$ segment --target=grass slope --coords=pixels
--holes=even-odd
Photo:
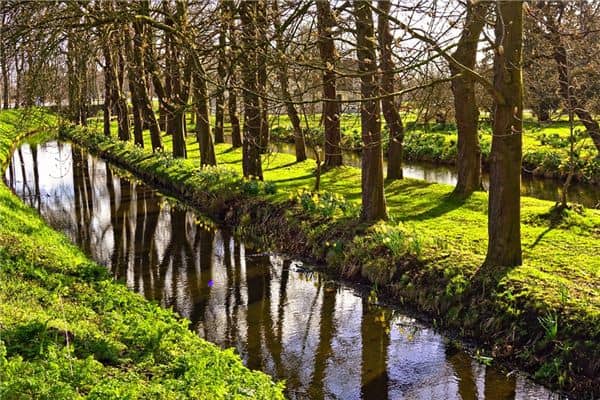
[[[266,374],[249,371],[231,349],[224,351],[198,337],[187,328],[187,323],[173,313],[147,301],[111,280],[106,270],[90,261],[62,235],[49,228],[32,209],[26,206],[4,185],[0,185],[0,399],[78,399],[189,399],[273,399],[282,398],[282,384],[275,385]],[[23,119],[18,112],[0,112],[0,163],[5,166],[18,139],[34,128],[40,129],[45,122],[53,122],[51,117],[34,112]]]
[[[492,357],[508,360],[534,372],[536,377],[545,383],[583,394],[599,395],[600,359],[600,256],[600,211],[573,208],[559,213],[552,210],[552,202],[522,197],[522,236],[524,255],[524,266],[502,271],[497,284],[482,291],[478,271],[485,255],[487,243],[487,194],[476,193],[464,201],[451,197],[452,187],[410,179],[386,183],[387,202],[391,221],[370,226],[360,225],[356,219],[360,197],[360,170],[348,167],[334,169],[322,175],[322,193],[312,193],[314,160],[295,164],[293,155],[274,153],[263,157],[266,184],[241,179],[241,151],[224,144],[216,147],[219,167],[199,170],[198,146],[194,138],[188,137],[188,160],[174,160],[165,153],[157,154],[81,129],[65,129],[64,135],[127,167],[148,181],[158,184],[224,221],[237,226],[239,232],[290,253],[325,262],[330,269],[346,277],[366,279],[393,294],[398,301],[415,306],[429,314],[436,322],[459,330],[465,336],[474,336],[486,342]],[[170,137],[164,136],[166,153],[170,151]]]

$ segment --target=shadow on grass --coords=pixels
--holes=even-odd
[[[421,221],[436,218],[462,207],[468,198],[456,196],[451,193],[441,197],[439,201],[442,201],[433,207],[418,214],[414,215],[409,215],[401,218],[401,220],[408,221]]]
[[[273,171],[279,169],[290,167],[295,165],[299,163],[297,161],[293,161],[288,163],[276,166],[270,167],[265,168],[265,171]]]
[[[304,180],[310,178],[314,178],[314,175],[312,174],[305,174],[307,175],[303,175],[290,178],[282,179],[268,179],[271,181],[276,183],[289,182],[300,180]]]
[[[535,248],[543,239],[547,234],[558,227],[562,221],[565,216],[566,208],[560,205],[556,205],[550,208],[549,213],[542,214],[540,217],[550,222],[548,228],[543,231],[529,247],[531,249]]]

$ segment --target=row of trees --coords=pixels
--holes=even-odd
[[[493,139],[490,159],[489,242],[486,266],[511,266],[521,264],[520,221],[520,191],[523,103],[523,65],[547,65],[548,42],[558,75],[558,93],[586,126],[599,149],[600,129],[577,92],[589,93],[590,88],[574,88],[569,47],[583,35],[594,36],[592,17],[598,7],[591,2],[539,2],[529,7],[522,1],[479,1],[391,0],[342,2],[257,0],[183,1],[177,0],[118,2],[110,0],[45,2],[3,1],[0,6],[2,24],[0,58],[3,80],[3,105],[8,108],[10,90],[18,96],[17,104],[61,103],[66,97],[70,118],[85,126],[90,116],[90,99],[96,96],[103,101],[104,134],[111,135],[110,120],[117,119],[118,137],[145,147],[143,130],[149,130],[152,150],[162,149],[163,133],[172,136],[173,157],[186,157],[187,115],[192,114],[202,165],[216,165],[214,142],[224,142],[225,119],[230,122],[232,147],[242,147],[244,176],[259,179],[263,177],[261,157],[269,148],[269,115],[280,108],[289,118],[295,138],[297,161],[306,159],[307,114],[317,110],[322,116],[325,169],[343,165],[340,120],[343,103],[360,105],[362,146],[362,220],[369,222],[387,218],[385,199],[381,115],[389,131],[387,179],[401,179],[404,129],[399,105],[420,106],[409,100],[440,85],[451,84],[458,135],[458,181],[454,194],[464,197],[481,188],[481,154],[478,131],[481,91],[491,100]],[[532,83],[527,83],[537,95],[540,117],[559,104]],[[563,28],[575,20],[580,24],[580,31]],[[523,45],[529,46],[528,58],[523,63]],[[347,90],[354,94],[345,100],[339,97]],[[17,77],[11,85],[9,75]]]

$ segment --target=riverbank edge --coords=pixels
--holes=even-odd
[[[199,168],[181,171],[191,165],[170,160],[162,154],[155,154],[78,127],[67,127],[61,131],[61,137],[69,140],[129,171],[150,184],[196,208],[222,224],[235,228],[241,236],[287,254],[322,265],[327,264],[330,272],[342,279],[365,281],[363,266],[367,257],[371,265],[397,263],[397,272],[392,279],[392,283],[379,286],[379,291],[396,303],[411,307],[429,316],[431,323],[458,333],[461,337],[478,340],[499,362],[531,372],[538,372],[537,381],[555,389],[561,389],[583,398],[592,398],[600,394],[599,379],[592,364],[600,352],[600,346],[593,338],[599,327],[597,322],[576,321],[559,332],[570,340],[566,350],[557,340],[547,340],[538,320],[546,315],[523,298],[519,321],[501,305],[498,299],[482,298],[467,291],[448,294],[451,277],[444,276],[443,272],[424,263],[409,251],[399,258],[394,258],[379,245],[373,243],[373,235],[364,235],[370,228],[351,221],[329,224],[327,220],[301,211],[290,202],[272,201],[267,195],[224,192],[200,185],[193,177]],[[347,256],[341,260],[335,249],[337,245],[353,258],[349,266]],[[564,364],[569,366],[568,376],[559,367]],[[322,250],[326,243],[334,244],[330,250]],[[365,238],[358,243],[354,239],[357,234]]]
[[[15,291],[14,297],[28,299],[15,311],[15,304],[0,304],[0,378],[0,395],[34,398],[46,395],[59,398],[140,398],[149,395],[159,398],[238,398],[283,399],[283,382],[276,383],[265,373],[248,369],[231,349],[223,350],[188,329],[188,322],[171,310],[163,308],[126,288],[123,283],[115,282],[103,267],[90,260],[63,234],[50,228],[34,209],[24,204],[4,183],[0,183],[0,221],[4,220],[0,230],[0,274],[4,289]],[[0,165],[4,173],[14,151],[24,140],[47,128],[7,129],[0,125]],[[136,336],[136,330],[142,329],[145,335]],[[60,315],[51,314],[59,308]]]

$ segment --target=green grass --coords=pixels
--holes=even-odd
[[[600,283],[600,211],[588,209],[571,209],[558,213],[552,209],[553,203],[526,197],[522,198],[522,221],[523,265],[504,272],[495,286],[487,288],[483,298],[472,290],[478,280],[478,270],[485,256],[487,243],[487,194],[478,192],[465,200],[453,199],[450,186],[409,179],[386,183],[386,197],[391,221],[368,227],[355,222],[360,203],[360,170],[352,167],[337,168],[323,174],[320,195],[307,192],[314,184],[314,159],[297,164],[293,155],[274,153],[263,157],[264,178],[278,189],[275,194],[267,194],[267,189],[246,190],[241,175],[241,151],[224,144],[215,146],[220,169],[199,171],[199,149],[193,135],[188,137],[188,160],[173,160],[163,155],[153,155],[141,149],[80,130],[67,129],[65,135],[127,165],[147,177],[159,176],[159,182],[170,183],[199,206],[216,214],[237,213],[239,218],[229,218],[247,236],[276,245],[285,251],[326,262],[330,269],[346,276],[361,276],[393,293],[397,301],[417,306],[441,323],[461,331],[463,335],[484,338],[496,357],[517,360],[544,382],[573,390],[598,390],[600,371]],[[547,335],[548,317],[557,315],[555,335]],[[164,136],[165,153],[171,152],[170,136]]]
[[[275,385],[265,373],[249,371],[231,349],[224,351],[198,337],[187,328],[187,321],[127,290],[124,285],[113,282],[105,269],[87,259],[65,236],[54,231],[43,222],[34,210],[26,206],[4,185],[0,185],[0,399],[75,399],[79,398],[102,399],[185,399],[189,398],[208,399],[267,399],[282,398],[282,384]],[[37,113],[24,115],[11,111],[0,113],[0,161],[5,167],[13,147],[24,134],[47,123],[56,125],[54,117]]]

